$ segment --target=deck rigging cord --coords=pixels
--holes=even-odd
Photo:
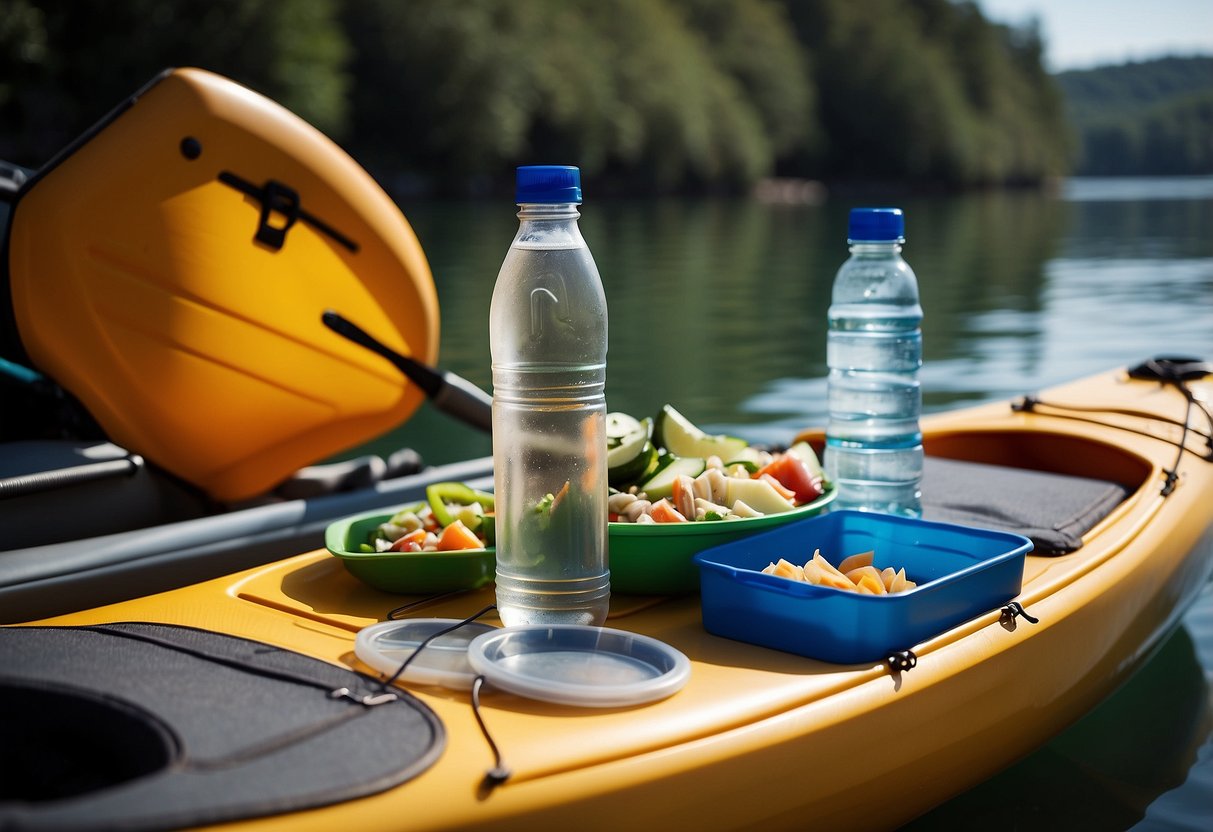
[[[1026,395],[1010,404],[1015,412],[1038,413],[1042,407],[1050,412],[1042,415],[1074,420],[1122,430],[1166,442],[1178,448],[1176,459],[1169,469],[1163,469],[1165,478],[1161,493],[1165,498],[1173,492],[1179,478],[1179,467],[1185,451],[1207,462],[1213,462],[1213,410],[1203,401],[1197,398],[1186,382],[1213,374],[1213,363],[1182,357],[1157,357],[1131,368],[1127,372],[1131,379],[1157,381],[1160,385],[1175,387],[1185,398],[1184,418],[1180,420],[1132,409],[1109,407],[1075,405],[1045,401],[1036,396]],[[1128,416],[1180,427],[1181,433],[1178,440],[1164,438],[1148,431],[1077,414],[1111,414]],[[1193,407],[1201,412],[1209,426],[1209,433],[1191,426]],[[1189,433],[1204,440],[1205,449],[1202,453],[1188,446]]]

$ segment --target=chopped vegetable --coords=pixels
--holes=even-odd
[[[412,552],[423,551],[427,535],[432,534],[424,529],[419,528],[399,538],[390,546],[389,551],[400,552]]]
[[[469,530],[460,520],[456,520],[444,528],[437,541],[437,551],[446,551],[484,548],[484,543],[475,533]]]
[[[686,522],[687,518],[682,514],[666,499],[662,499],[654,503],[650,515],[654,521],[659,523],[678,522]]]
[[[680,457],[699,457],[716,456],[731,459],[737,456],[748,444],[744,439],[723,435],[708,435],[670,405],[666,404],[657,416],[654,428],[654,434],[660,443],[670,452]]]
[[[386,523],[379,525],[371,534],[368,542],[358,548],[365,552],[427,552],[466,549],[481,549],[494,545],[494,497],[490,493],[479,491],[461,482],[439,482],[426,487],[426,501],[404,506],[397,510]]]
[[[793,453],[783,453],[756,472],[759,477],[769,476],[781,484],[798,503],[811,502],[823,493],[822,481],[798,455]]]
[[[455,519],[450,506],[465,506],[478,505],[491,510],[494,506],[493,495],[475,490],[463,483],[455,482],[443,482],[429,485],[426,489],[427,500],[432,512],[440,525],[444,527],[450,525]]]
[[[654,522],[653,510],[664,500],[686,521],[735,520],[783,512],[814,501],[824,493],[828,484],[815,452],[806,442],[799,442],[780,454],[767,451],[730,436],[707,434],[667,403],[654,419],[638,420],[624,413],[608,414],[608,424],[612,426],[608,444],[610,467],[609,522]],[[660,512],[664,522],[678,522],[663,506]]]

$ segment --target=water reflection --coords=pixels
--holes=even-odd
[[[1165,642],[1146,667],[1096,709],[1040,749],[994,778],[903,827],[906,832],[946,829],[1013,826],[1026,829],[1106,830],[1128,829],[1144,817],[1164,817],[1199,753],[1213,760],[1208,740],[1213,722],[1209,690],[1192,635],[1182,626]],[[1192,822],[1209,816],[1207,803],[1202,811],[1182,810],[1180,828],[1197,828]],[[1201,603],[1213,610],[1213,598],[1206,592]]]
[[[900,200],[908,218],[906,256],[918,273],[924,310],[924,407],[929,411],[1011,396],[1160,353],[1213,355],[1213,178],[1140,183],[1088,181],[1070,183],[1060,197],[1032,192],[1006,192]],[[589,201],[581,225],[602,273],[610,310],[607,406],[643,416],[668,401],[706,427],[738,433],[756,441],[782,441],[799,427],[824,423],[825,321],[834,271],[846,256],[847,202],[805,206],[774,205],[744,200]],[[488,389],[490,382],[487,320],[493,280],[516,227],[512,206],[457,202],[404,205],[431,262],[442,306],[441,364]],[[434,463],[489,453],[488,439],[424,407],[411,423],[372,446],[379,450],[410,443]]]

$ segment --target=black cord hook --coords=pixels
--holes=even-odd
[[[494,755],[494,766],[486,772],[481,785],[481,792],[486,795],[498,786],[502,784],[511,776],[511,772],[503,763],[502,757],[498,747],[491,735],[481,713],[480,706],[480,691],[486,680],[483,675],[479,675],[474,679],[471,694],[471,702],[473,709],[473,713],[484,737]]]
[[[903,672],[908,671],[916,667],[918,659],[917,655],[911,650],[891,652],[886,658],[886,663],[892,672]]]
[[[1031,624],[1035,624],[1039,623],[1039,619],[1026,612],[1020,603],[1016,601],[1011,601],[1001,609],[1000,622],[1003,626],[1013,623],[1017,617],[1022,617]]]

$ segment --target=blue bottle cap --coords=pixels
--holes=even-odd
[[[904,218],[901,208],[855,208],[850,211],[848,238],[848,242],[877,241],[885,242],[894,241],[901,243],[905,242],[904,231]]]
[[[575,166],[548,165],[518,167],[516,174],[516,204],[533,203],[573,203],[580,204],[582,200],[579,168]]]

